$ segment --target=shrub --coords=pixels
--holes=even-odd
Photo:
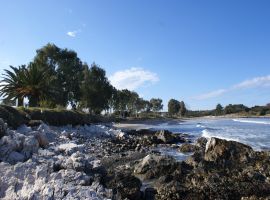
[[[21,110],[18,110],[14,108],[9,106],[1,105],[0,108],[0,118],[1,118],[10,126],[15,129],[21,125],[27,123],[29,120],[26,113]]]

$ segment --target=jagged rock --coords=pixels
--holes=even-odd
[[[209,161],[226,166],[230,166],[233,167],[237,164],[244,163],[248,162],[253,156],[254,152],[250,146],[237,142],[233,141],[228,141],[216,138],[210,138],[206,145],[205,153],[204,158],[207,161]]]
[[[35,153],[38,152],[39,144],[38,140],[34,137],[36,136],[28,136],[28,138],[27,136],[23,142],[23,147],[22,152],[25,156],[26,158],[30,158],[34,152]]]
[[[184,142],[186,141],[182,138],[181,138],[179,134],[174,134],[171,132],[167,130],[163,130],[156,132],[156,134],[155,134],[158,140],[159,140],[163,143],[167,144],[171,144],[180,142]]]
[[[39,146],[43,148],[47,147],[49,143],[46,133],[38,131],[34,131],[30,132],[30,135],[34,135],[37,140],[38,140]]]
[[[134,167],[134,173],[143,175],[142,178],[147,179],[151,179],[160,177],[162,175],[166,174],[175,169],[175,168],[177,164],[175,160],[171,157],[167,156],[163,156],[159,155],[150,154],[145,157],[137,164]]]
[[[141,181],[130,173],[129,172],[121,171],[120,172],[116,172],[112,177],[110,177],[108,183],[107,181],[107,186],[110,188],[114,189],[116,192],[116,199],[128,199],[139,200],[141,196],[140,187],[141,189]]]
[[[181,145],[178,150],[181,152],[186,153],[193,152],[200,149],[199,148],[199,147],[193,144],[185,143]]]
[[[195,145],[201,149],[205,149],[207,142],[207,138],[203,137],[201,137],[196,140],[196,144]]]

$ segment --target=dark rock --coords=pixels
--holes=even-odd
[[[239,164],[246,163],[253,157],[254,153],[254,152],[250,146],[237,142],[233,141],[228,141],[216,138],[212,138],[207,142],[206,146],[204,158],[206,161],[210,161],[215,163],[216,164],[229,167],[235,167],[235,165]]]
[[[135,165],[134,169],[134,173],[137,174],[141,174],[143,179],[148,180],[146,179],[151,179],[158,178],[163,175],[168,174],[171,172],[175,171],[178,165],[177,163],[172,157],[166,156],[157,155],[149,154],[140,161],[139,163]]]
[[[124,198],[135,200],[139,200],[141,196],[140,187],[141,189],[141,181],[130,173],[129,172],[121,171],[122,172],[117,172],[113,175],[110,177],[108,177],[108,182],[107,180],[106,184],[108,188],[112,188],[115,191],[116,195],[116,199],[126,199]]]
[[[207,139],[205,137],[202,137],[198,138],[195,145],[201,149],[205,149],[207,143]]]
[[[1,117],[0,120],[0,138],[4,136],[5,134],[6,136],[7,128],[7,127],[5,123]]]
[[[199,148],[199,147],[195,145],[189,143],[185,143],[181,145],[178,150],[181,152],[186,153],[193,152],[200,149]]]
[[[43,125],[43,121],[41,120],[28,120],[30,121],[26,124],[31,127],[36,127],[41,125],[42,123]]]

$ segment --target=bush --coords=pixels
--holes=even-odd
[[[15,129],[21,125],[27,123],[29,120],[26,113],[20,110],[18,110],[14,108],[9,106],[1,105],[0,108],[0,118],[1,118],[10,126]]]
[[[0,138],[4,136],[5,134],[6,136],[6,130],[7,128],[5,123],[3,119],[1,117],[0,119]]]

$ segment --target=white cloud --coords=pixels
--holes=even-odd
[[[256,77],[252,79],[244,81],[240,83],[233,86],[232,88],[235,89],[242,89],[258,87],[266,87],[270,86],[270,75],[262,77]]]
[[[70,31],[66,33],[68,34],[67,35],[71,37],[76,37],[77,33],[77,31]]]
[[[82,32],[82,29],[78,29],[73,31],[68,31],[66,34],[71,37],[76,37],[77,35],[77,34]]]
[[[134,90],[147,84],[151,84],[155,83],[159,81],[157,74],[143,69],[144,68],[131,68],[122,71],[118,71],[113,74],[113,75],[109,77],[109,79],[112,85],[118,89],[125,89]]]
[[[257,77],[247,80],[244,81],[234,85],[226,89],[221,89],[213,91],[194,97],[194,99],[199,100],[203,100],[217,97],[222,96],[222,95],[231,91],[235,91],[236,90],[253,88],[266,87],[270,87],[270,75],[267,76]]]

